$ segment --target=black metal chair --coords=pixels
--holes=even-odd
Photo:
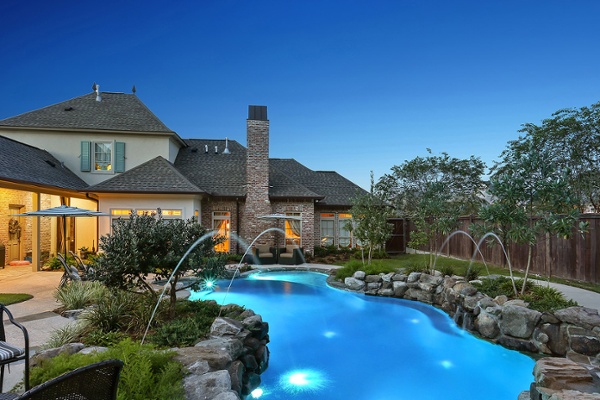
[[[72,281],[82,281],[81,277],[77,268],[68,264],[65,257],[61,253],[57,253],[57,258],[63,266],[64,271],[59,284],[59,288],[62,288],[67,282]]]
[[[27,391],[21,395],[9,393],[0,395],[0,400],[54,400],[58,399],[65,400],[112,400],[116,399],[120,373],[124,363],[120,360],[107,360],[79,368],[48,381]]]
[[[0,386],[0,392],[2,391],[4,378],[4,369],[6,365],[23,360],[25,364],[24,371],[24,377],[25,389],[29,390],[29,336],[26,328],[15,320],[11,312],[2,304],[0,304]],[[4,314],[6,314],[10,323],[22,331],[23,335],[23,341],[24,347],[20,347],[6,342],[6,337],[4,325]]]
[[[81,276],[82,280],[93,280],[94,276],[94,269],[89,266],[88,264],[84,263],[82,259],[75,253],[71,251],[69,251],[70,254],[73,258],[76,261],[78,270],[82,272],[84,276]]]

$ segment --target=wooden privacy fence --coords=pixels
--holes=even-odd
[[[585,214],[578,220],[589,224],[588,231],[584,234],[574,233],[570,238],[566,239],[552,234],[540,235],[533,250],[530,273],[596,283],[600,284],[600,257],[598,253],[600,249],[600,214]],[[471,259],[477,245],[467,236],[463,234],[454,234],[443,248],[440,247],[446,239],[445,237],[439,240],[434,247],[442,254],[468,260]],[[488,263],[498,265],[507,266],[506,260],[501,247],[495,239],[490,246],[484,242],[480,247],[484,260]],[[510,251],[512,268],[519,270],[525,270],[527,264],[528,250],[528,245],[510,245],[506,248]],[[461,217],[457,229],[471,233],[469,226],[482,222],[475,217]],[[406,242],[410,241],[410,232],[416,230],[412,221],[407,221],[406,234]],[[477,255],[476,260],[481,261],[481,256]],[[480,238],[474,238],[477,243]]]

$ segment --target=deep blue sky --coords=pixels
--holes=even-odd
[[[524,123],[537,123],[561,108],[588,106],[600,100],[600,0],[468,0],[327,1],[245,0],[173,1],[1,0],[0,5],[0,120],[91,92],[92,82],[97,82],[103,91],[128,92],[135,83],[138,97],[170,128],[184,138],[232,138],[246,146],[245,125],[248,104],[267,105],[271,128],[271,157],[294,158],[314,170],[335,170],[368,190],[371,169],[377,178],[404,161],[426,155],[426,148],[464,159],[475,154],[490,166]]]

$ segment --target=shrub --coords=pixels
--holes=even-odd
[[[152,342],[160,346],[166,346],[170,347],[179,346],[189,346],[195,344],[198,340],[207,336],[214,320],[218,316],[220,308],[215,302],[207,301],[189,301],[185,300],[176,302],[176,313],[179,319],[164,323],[160,326],[150,338]]]
[[[492,298],[502,295],[504,295],[510,298],[514,298],[514,292],[511,280],[508,278],[503,276],[499,276],[501,277],[481,279],[481,283],[474,283],[474,286],[481,292],[487,295]]]
[[[481,272],[481,268],[476,266],[467,267],[467,268],[465,272],[465,280],[470,281],[476,280],[478,279]]]
[[[152,346],[147,344],[142,345],[127,339],[104,352],[87,354],[76,354],[72,355],[62,354],[50,359],[43,360],[39,366],[31,369],[30,381],[32,386],[38,385],[62,374],[83,366],[109,359],[119,359],[124,361],[124,367],[120,376],[118,395],[118,400],[143,400],[184,399],[184,392],[182,384],[183,373],[181,365],[173,360],[174,352],[158,351]]]
[[[443,267],[439,268],[440,271],[443,276],[453,276],[455,273],[454,268],[451,266],[441,266]]]
[[[62,262],[56,257],[52,257],[47,261],[46,265],[52,270],[61,270],[64,268]],[[72,265],[76,266],[77,264],[75,260],[72,256],[68,255],[66,259],[67,266],[68,265]]]
[[[87,333],[82,339],[83,343],[89,346],[96,346],[109,347],[114,346],[125,339],[126,339],[126,335],[121,332],[104,332],[100,330],[95,330]]]
[[[95,303],[105,294],[106,287],[99,282],[89,282],[73,281],[61,287],[60,287],[54,292],[54,296],[64,309],[69,310],[80,309]]]
[[[138,299],[139,295],[119,290],[112,290],[106,292],[98,301],[95,307],[85,310],[81,315],[81,319],[88,321],[93,328],[104,332],[117,331],[121,330],[126,331],[132,322],[132,311],[138,303]]]
[[[51,333],[48,341],[42,347],[47,349],[60,347],[64,345],[69,343],[78,342],[83,335],[88,325],[85,321],[80,320],[75,323],[68,324],[61,328],[55,330]]]
[[[523,300],[529,303],[529,308],[542,312],[552,312],[569,307],[578,305],[574,300],[566,300],[563,294],[556,289],[549,287],[535,285],[530,288],[529,292],[522,296]]]

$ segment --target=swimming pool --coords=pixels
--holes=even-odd
[[[532,380],[533,360],[525,355],[479,339],[458,328],[450,317],[435,308],[421,303],[398,299],[368,296],[334,289],[327,286],[326,275],[312,272],[261,272],[233,282],[230,291],[226,293],[228,281],[219,282],[214,292],[195,292],[190,299],[213,299],[220,303],[236,303],[259,313],[270,326],[270,366],[262,375],[262,385],[250,398],[269,400],[297,399],[308,400],[362,399],[373,400],[408,399],[432,399],[461,400],[469,398],[482,398],[494,400],[515,400],[520,392],[528,389]]]

